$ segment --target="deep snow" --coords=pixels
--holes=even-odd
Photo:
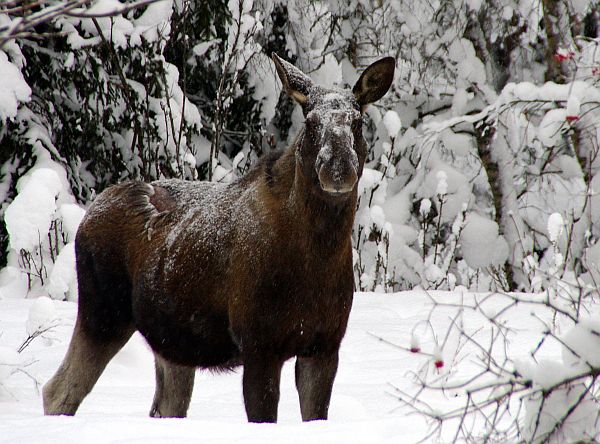
[[[241,390],[241,370],[221,375],[198,371],[191,406],[186,419],[154,419],[147,417],[154,391],[154,372],[152,356],[143,339],[137,333],[111,362],[75,417],[45,417],[42,413],[42,401],[31,380],[21,373],[13,374],[0,389],[0,443],[104,443],[133,442],[154,443],[163,442],[244,443],[276,442],[297,443],[412,443],[426,436],[428,425],[422,417],[410,414],[392,395],[391,383],[409,392],[414,388],[411,372],[428,365],[434,371],[432,360],[390,346],[374,337],[378,336],[409,348],[414,327],[431,314],[431,300],[421,290],[392,294],[356,293],[348,331],[340,351],[340,366],[334,387],[329,422],[301,423],[293,375],[293,360],[287,362],[283,369],[278,424],[248,424],[244,413]],[[36,361],[25,368],[43,384],[49,379],[64,356],[76,315],[76,303],[53,301],[61,325],[45,336],[53,339],[37,338],[21,355],[25,361]],[[17,348],[26,337],[26,322],[34,299],[5,299],[0,301],[0,345]],[[512,357],[525,356],[539,338],[540,325],[532,321],[532,308],[524,304],[510,314],[510,322],[518,331],[510,345]],[[442,338],[455,308],[441,308],[434,311],[430,321]],[[431,292],[437,299],[456,303],[465,296],[457,292]],[[420,335],[418,327],[415,331],[423,352],[434,350],[431,336]],[[476,315],[465,313],[465,329],[482,327]],[[560,356],[560,348],[551,346],[543,353],[550,357]],[[448,397],[430,401],[449,405],[457,393],[448,393]],[[502,307],[502,297],[493,298],[489,309]],[[472,368],[468,359],[462,361],[459,374]],[[448,350],[442,350],[447,360],[445,370],[452,367]]]

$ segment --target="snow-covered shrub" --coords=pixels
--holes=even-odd
[[[54,303],[50,298],[42,296],[36,299],[29,309],[28,318],[26,322],[26,331],[29,337],[35,337],[55,327],[57,323],[58,317]]]
[[[524,373],[532,382],[536,393],[527,397],[522,429],[523,438],[528,442],[546,442],[555,443],[585,441],[591,439],[599,433],[596,427],[598,402],[588,393],[590,389],[584,382],[564,383],[564,381],[576,376],[565,366],[553,361],[541,361],[533,367],[530,373]]]
[[[9,347],[0,345],[0,386],[3,386],[11,375],[18,371],[22,364],[22,360],[20,354],[15,350]]]
[[[381,206],[385,200],[387,181],[383,173],[377,170],[366,168],[359,183],[359,201],[356,222],[355,233],[356,237],[355,241],[354,264],[359,280],[357,288],[370,291],[378,290],[383,291],[390,285],[391,276],[387,269],[388,261],[387,257],[389,245],[389,240],[392,229],[391,225],[387,222],[385,214]]]
[[[597,298],[583,300],[579,311],[565,310],[555,292],[549,291],[537,294],[513,293],[495,293],[473,294],[457,287],[458,292],[447,294],[440,292],[427,294],[431,304],[431,311],[413,326],[409,342],[394,345],[405,353],[410,353],[422,364],[413,376],[415,384],[411,391],[394,391],[406,411],[412,411],[431,419],[429,439],[436,434],[445,442],[475,442],[488,441],[542,443],[591,442],[600,436],[599,395],[597,381],[600,370],[600,324],[596,312]],[[522,338],[522,329],[529,330],[531,337]]]
[[[45,339],[48,345],[52,342],[51,337],[47,335],[58,325],[59,319],[53,301],[47,297],[38,297],[30,307],[28,317],[25,325],[26,337],[17,349],[0,344],[0,387],[8,391],[8,380],[15,372],[21,372],[32,379],[36,387],[40,384],[35,378],[26,371],[26,367],[32,363],[31,359],[25,359],[21,353],[38,337]]]
[[[33,168],[25,175],[20,178],[17,184],[17,195],[6,209],[4,218],[9,237],[8,267],[2,271],[2,275],[15,274],[16,281],[26,278],[28,291],[38,294],[45,288],[55,299],[76,298],[75,278],[74,274],[75,260],[73,252],[73,242],[77,228],[85,211],[75,204],[66,177],[66,173],[61,166],[49,160]],[[0,287],[3,295],[10,297],[24,297],[27,293],[13,294],[15,290],[25,290],[25,288],[13,285]]]
[[[525,272],[534,277],[531,282],[539,292],[543,284],[544,290],[537,294],[496,292],[448,298],[430,295],[433,308],[424,321],[415,324],[410,344],[398,348],[423,356],[423,364],[416,378],[415,394],[399,392],[398,397],[404,405],[433,420],[432,433],[476,443],[483,439],[539,443],[586,442],[595,440],[600,436],[599,395],[597,380],[600,370],[600,324],[597,314],[598,295],[597,286],[591,287],[566,268],[560,247],[568,244],[564,219],[559,213],[553,213],[547,218],[545,233],[550,244],[541,265],[530,257],[526,258]],[[472,214],[467,216],[461,236],[463,254],[470,267],[479,268],[493,256],[477,254],[478,235],[484,235],[492,244],[501,238],[493,222]],[[512,344],[519,341],[519,322],[537,325],[539,334],[530,341],[529,353],[516,355]],[[424,395],[453,401],[443,406],[421,403],[411,404],[411,398]],[[432,319],[439,321],[438,309],[444,310],[445,317],[450,306],[456,313],[442,329],[433,325]],[[433,348],[423,350],[414,337],[416,333],[433,336]],[[517,308],[531,312],[530,318],[517,320]],[[432,359],[439,372],[430,372]],[[472,231],[467,226],[474,221],[476,229]],[[507,252],[505,245],[496,251]],[[422,325],[428,326],[423,333]]]

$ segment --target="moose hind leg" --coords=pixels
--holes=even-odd
[[[56,373],[43,388],[43,398],[44,414],[49,415],[74,415],[82,401],[92,389],[108,363],[125,344],[132,334],[134,329],[123,331],[122,335],[109,341],[95,340],[85,333],[78,322],[76,326],[65,358]]]
[[[88,246],[78,233],[75,245],[79,295],[77,320],[67,353],[61,365],[54,376],[43,388],[43,401],[45,415],[74,415],[80,404],[93,387],[108,363],[130,338],[135,329],[132,322],[128,280],[121,275],[112,273],[109,266],[101,267],[95,262]]]
[[[190,403],[193,389],[195,373],[195,368],[191,367],[177,365],[167,361],[155,353],[156,386],[154,398],[150,413],[150,417],[185,417]]]
[[[308,421],[322,419],[327,419],[329,406],[333,384],[337,370],[338,364],[338,352],[332,354],[322,355],[311,357],[306,357],[298,356],[295,369],[296,385],[299,396],[302,417],[303,421]]]

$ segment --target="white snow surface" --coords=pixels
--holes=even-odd
[[[142,337],[136,333],[109,365],[91,393],[84,401],[75,417],[44,417],[42,411],[42,401],[31,380],[21,372],[8,371],[0,385],[0,443],[163,443],[172,442],[245,443],[281,442],[290,443],[413,443],[425,437],[429,426],[422,417],[410,415],[393,395],[393,385],[407,392],[414,391],[414,374],[424,365],[435,371],[432,356],[443,356],[445,364],[441,372],[451,371],[456,377],[465,377],[480,370],[472,359],[457,359],[458,363],[453,363],[457,350],[451,340],[441,349],[437,348],[423,321],[431,313],[431,327],[443,335],[457,308],[438,308],[432,312],[432,298],[451,303],[468,302],[483,296],[471,293],[434,291],[429,294],[417,290],[392,294],[356,293],[347,333],[340,352],[340,366],[334,387],[329,421],[301,423],[297,396],[294,385],[293,360],[286,362],[282,374],[278,424],[247,424],[243,406],[240,369],[229,373],[214,374],[198,370],[191,405],[186,419],[153,419],[148,417],[154,389],[154,370],[151,353]],[[44,309],[52,301],[60,324],[50,332],[52,341],[36,339],[18,358],[9,349],[16,349],[26,337],[25,325],[31,306],[40,303],[30,299],[0,299],[1,355],[14,364],[33,361],[26,370],[43,384],[53,375],[65,353],[76,317],[77,303],[43,300]],[[525,361],[539,340],[543,326],[534,319],[531,306],[523,302],[505,318],[515,332],[507,348],[511,357]],[[418,398],[440,409],[465,400],[463,394],[453,391],[446,394],[421,393]],[[551,360],[561,369],[561,345],[545,344],[536,357]],[[482,316],[466,310],[463,320],[465,330],[480,330]],[[507,302],[501,295],[494,295],[483,304],[490,313],[499,311]],[[424,354],[416,354],[393,347],[377,338],[382,338],[406,348],[417,345]],[[550,313],[537,309],[535,315],[541,319],[550,319]],[[477,350],[460,350],[475,357]],[[535,371],[535,363],[523,364]],[[569,340],[577,342],[571,333]]]

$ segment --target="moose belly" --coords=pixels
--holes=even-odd
[[[133,290],[133,314],[135,326],[145,338],[153,350],[169,361],[182,365],[201,367],[230,367],[240,352],[229,334],[229,321],[226,302],[223,302],[223,294],[205,280],[194,282],[189,279],[176,279],[172,282],[164,278],[164,273],[158,272],[137,280]],[[156,258],[158,271],[163,268],[163,258]]]
[[[136,320],[136,327],[145,338],[153,350],[168,360],[178,364],[197,367],[230,367],[235,365],[238,360],[239,350],[229,334],[227,317],[216,313],[210,314],[201,314],[192,312],[184,318],[179,314],[160,311],[157,307],[148,306],[143,310],[138,310],[139,316]]]
[[[227,293],[222,283],[224,279],[222,270],[226,269],[226,259],[215,254],[213,243],[205,242],[192,243],[189,238],[194,233],[181,229],[171,244],[165,241],[165,234],[157,229],[149,242],[148,255],[139,259],[144,271],[134,276],[133,297],[133,312],[135,325],[155,351],[168,360],[183,365],[202,367],[229,367],[236,361],[239,351],[229,332],[229,318],[227,310]]]

